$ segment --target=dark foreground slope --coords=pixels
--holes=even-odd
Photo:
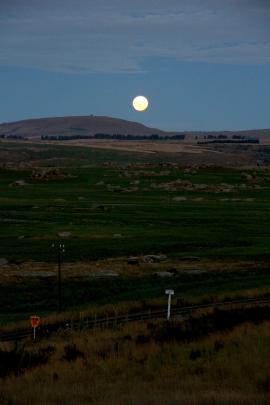
[[[170,324],[148,322],[126,327],[119,330],[96,330],[92,332],[62,333],[49,340],[34,343],[28,342],[23,347],[1,348],[0,400],[2,405],[19,404],[37,404],[52,405],[61,403],[69,405],[78,404],[112,405],[162,404],[166,405],[177,404],[189,405],[212,404],[269,404],[269,322],[254,325],[250,323],[241,324],[233,329],[226,327],[231,319],[235,320],[235,312],[218,312],[188,319],[185,324],[179,322]],[[214,331],[207,336],[200,332],[210,327]],[[180,339],[187,332],[196,338]]]

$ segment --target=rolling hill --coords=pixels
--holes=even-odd
[[[149,136],[156,134],[162,137],[171,137],[177,134],[185,134],[186,138],[185,141],[197,143],[198,138],[203,140],[204,136],[214,135],[212,136],[225,135],[229,136],[236,135],[259,138],[262,143],[266,143],[270,142],[270,129],[259,129],[236,131],[183,131],[175,132],[165,131],[155,128],[148,127],[140,123],[111,117],[90,115],[88,116],[72,116],[34,119],[30,119],[8,123],[4,123],[0,124],[0,136],[11,137],[22,137],[30,139],[39,139],[43,136],[93,136],[99,133],[107,134],[111,135],[116,134],[126,135]]]
[[[6,134],[6,136],[13,135],[24,136],[28,138],[40,138],[41,136],[66,135],[86,135],[91,136],[97,133],[116,134],[147,135],[155,134],[166,135],[170,133],[154,128],[150,128],[139,123],[105,116],[91,116],[77,116],[57,117],[51,118],[31,119],[9,123],[0,124],[0,135]]]

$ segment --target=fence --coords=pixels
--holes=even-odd
[[[130,313],[112,316],[108,316],[101,318],[90,318],[80,319],[73,322],[69,320],[51,325],[42,325],[36,329],[36,338],[44,338],[48,337],[53,333],[59,332],[61,330],[83,330],[97,328],[111,328],[120,325],[132,322],[160,319],[166,319],[167,315],[167,308],[163,308],[165,309],[141,311],[136,313]],[[203,309],[219,308],[229,306],[240,306],[270,304],[270,297],[263,298],[256,298],[232,300],[227,301],[196,305],[186,306],[177,306],[171,308],[171,318],[175,317]],[[31,328],[26,328],[15,332],[5,333],[0,335],[0,342],[16,341],[28,338],[33,336],[33,332]]]

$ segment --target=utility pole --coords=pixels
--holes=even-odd
[[[63,260],[63,255],[65,252],[65,246],[64,244],[60,242],[61,243],[56,243],[52,245],[52,247],[57,249],[57,253],[58,271],[58,311],[61,312],[62,310],[62,286],[61,271],[61,267]]]

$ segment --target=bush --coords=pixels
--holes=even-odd
[[[51,355],[55,352],[55,348],[53,346],[49,345],[43,348],[40,348],[36,351],[30,352],[25,350],[25,348],[18,349],[16,344],[14,349],[9,351],[5,351],[0,349],[0,378],[4,378],[8,376],[13,374],[17,376],[18,375],[30,369],[47,363]]]
[[[77,348],[76,344],[69,344],[71,345],[67,345],[64,347],[65,353],[63,357],[63,359],[69,362],[74,361],[78,358],[84,358],[85,356],[85,354],[79,350]]]

